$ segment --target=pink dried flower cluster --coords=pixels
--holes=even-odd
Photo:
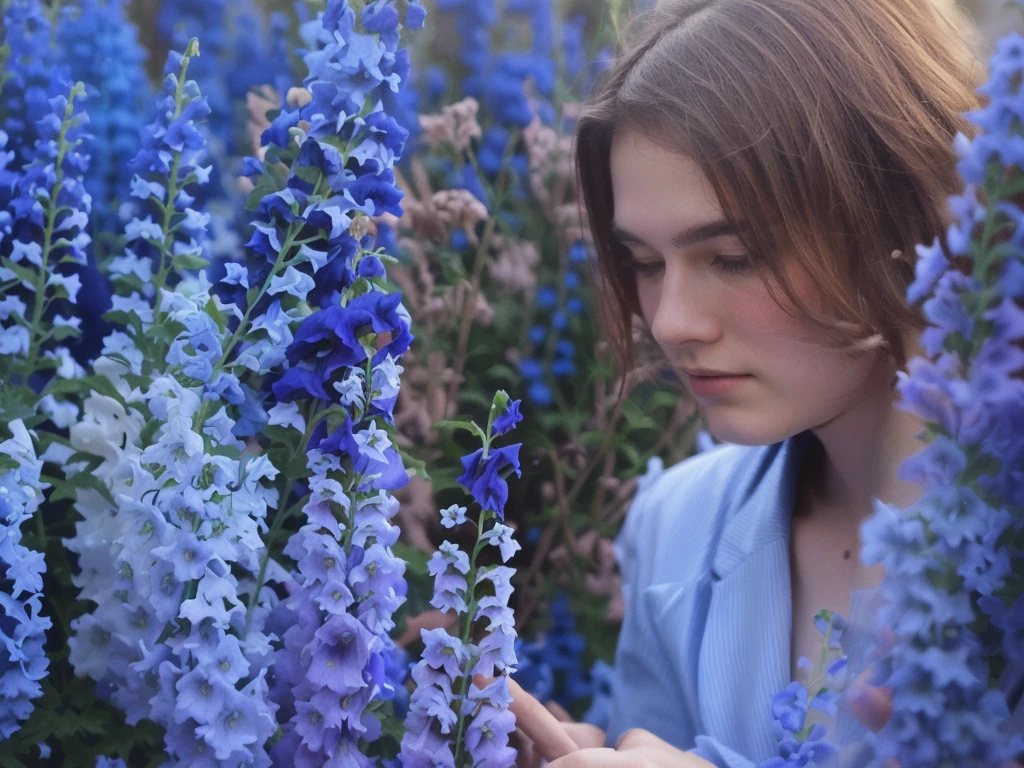
[[[424,143],[434,150],[446,143],[452,145],[457,152],[464,152],[470,147],[473,139],[481,137],[482,131],[477,121],[478,103],[473,97],[466,97],[462,101],[443,107],[440,115],[419,115],[419,123],[422,131]]]
[[[534,287],[537,281],[536,268],[540,260],[540,254],[534,241],[518,240],[496,235],[491,239],[497,253],[487,266],[490,277],[508,290],[522,290]]]

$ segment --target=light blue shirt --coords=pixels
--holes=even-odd
[[[628,728],[643,728],[681,749],[690,750],[722,767],[747,768],[776,754],[776,741],[771,732],[770,698],[789,684],[792,604],[788,537],[801,455],[815,438],[809,430],[771,446],[723,445],[691,457],[662,473],[635,500],[616,543],[621,568],[626,609],[617,651],[607,743],[612,746]]]
[[[606,745],[614,746],[619,736],[630,728],[643,728],[679,748],[691,751],[723,768],[751,768],[778,753],[772,730],[771,697],[790,684],[792,605],[789,537],[801,457],[818,440],[809,430],[770,446],[722,445],[689,458],[662,473],[637,495],[616,543],[626,609],[617,649]],[[869,589],[851,594],[851,608],[863,627],[872,626],[878,595]],[[839,744],[853,744],[854,754],[866,729],[842,708],[835,738]],[[1020,701],[1010,725],[1015,732],[1024,728],[1024,703]],[[869,647],[863,634],[849,645],[865,650]],[[1001,687],[1006,691],[1018,686],[1009,674]],[[850,656],[852,670],[867,661]],[[864,765],[855,758],[848,765]]]

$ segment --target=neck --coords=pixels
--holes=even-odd
[[[922,490],[917,484],[899,480],[898,473],[903,461],[923,449],[926,444],[917,436],[924,431],[924,421],[895,407],[900,394],[889,386],[890,376],[886,373],[887,380],[856,406],[826,423],[812,429],[821,445],[820,454],[809,458],[807,491],[816,501],[818,508],[841,515],[850,523],[858,523],[873,512],[873,498],[900,508],[907,508],[920,497]]]

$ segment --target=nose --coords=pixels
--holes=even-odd
[[[725,308],[721,307],[718,298],[699,285],[698,281],[691,279],[681,270],[666,269],[650,329],[656,342],[665,347],[677,347],[696,342],[710,343],[722,335],[721,314]]]

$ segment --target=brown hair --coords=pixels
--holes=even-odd
[[[612,234],[614,211],[610,167],[611,142],[616,129],[634,130],[694,159],[710,179],[728,221],[738,229],[763,278],[771,274],[795,307],[840,347],[850,349],[884,348],[901,369],[906,365],[901,332],[926,325],[919,308],[906,304],[906,290],[914,276],[915,245],[942,239],[949,219],[945,200],[962,189],[952,144],[957,132],[972,136],[975,128],[962,114],[981,105],[974,90],[984,79],[984,68],[962,30],[970,24],[944,0],[691,0],[665,0],[633,21],[634,35],[582,113],[576,127],[576,162],[581,198],[597,250],[596,288],[610,342],[624,368],[633,360],[632,316],[639,314],[636,286],[625,249]],[[781,253],[791,253],[818,288],[830,313],[821,315],[800,301],[783,271]]]

